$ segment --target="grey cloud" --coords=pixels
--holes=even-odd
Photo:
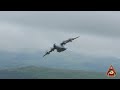
[[[119,36],[120,34],[120,16],[120,12],[110,11],[91,11],[79,11],[75,12],[74,10],[73,12],[65,11],[67,12],[63,11],[64,12],[58,11],[51,11],[53,12],[45,11],[27,11],[22,12],[18,11],[19,12],[14,11],[10,12],[10,11],[8,12],[0,12],[0,20],[12,22],[24,25],[27,25],[37,27],[42,27],[54,29],[58,29],[58,28],[65,31],[83,33],[98,34],[96,35]]]
[[[0,12],[0,20],[16,23],[24,25],[26,25],[38,28],[40,27],[53,29],[57,31],[57,29],[59,29],[65,31],[80,33],[86,33],[99,35],[106,36],[110,36],[119,37],[120,35],[120,12],[118,11],[70,11],[72,12],[64,11],[32,11],[30,12],[26,11],[20,12],[16,12],[12,11],[14,12]]]
[[[69,50],[73,51],[73,52],[89,54],[98,55],[112,55],[118,57],[120,53],[120,47],[119,49],[120,43],[120,25],[119,27],[120,19],[120,12],[94,12],[96,11],[90,12],[64,12],[40,12],[42,11],[36,12],[27,12],[23,11],[25,12],[0,12],[0,48],[1,50],[12,51],[37,51],[42,50],[44,51],[48,49],[54,44],[52,43],[58,43],[70,37],[78,36],[79,35],[81,36],[79,40],[74,41],[74,47],[71,43],[67,45],[71,48]]]

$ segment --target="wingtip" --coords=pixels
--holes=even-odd
[[[46,55],[42,56],[45,57],[45,56]]]
[[[81,37],[79,36],[77,37],[75,38],[77,38]]]

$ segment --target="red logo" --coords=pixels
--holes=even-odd
[[[116,72],[112,65],[111,65],[107,72],[107,76],[111,77],[115,77],[116,76]]]

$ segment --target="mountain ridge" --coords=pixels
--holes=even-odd
[[[27,67],[23,67],[11,69],[0,70],[0,79],[120,79],[119,74],[114,78],[109,78],[107,77],[105,72],[93,72],[89,71],[89,72],[81,70],[72,70],[56,69],[43,67],[31,66],[25,66]]]

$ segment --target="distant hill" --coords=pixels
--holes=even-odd
[[[111,79],[109,78],[105,75],[107,73],[101,72],[92,72],[77,70],[72,70],[56,69],[43,67],[27,66],[28,67],[24,67],[12,69],[8,69],[0,70],[0,79]],[[118,75],[114,78],[116,79],[119,78],[120,80],[120,76],[119,76],[120,74],[116,74]]]
[[[15,52],[4,52],[0,51],[0,70],[2,69],[6,69],[22,67],[29,66],[35,66],[37,67],[42,66],[52,68],[60,68],[64,69],[79,70],[91,71],[100,72],[106,72],[106,71],[110,66],[112,64],[116,71],[120,73],[120,59],[115,57],[103,57],[91,56],[85,55],[81,53],[80,54],[72,52],[67,50],[68,51],[66,51],[62,53],[58,53],[54,52],[47,56],[43,58],[43,56],[45,52],[40,52],[42,51],[38,52],[31,53]]]

